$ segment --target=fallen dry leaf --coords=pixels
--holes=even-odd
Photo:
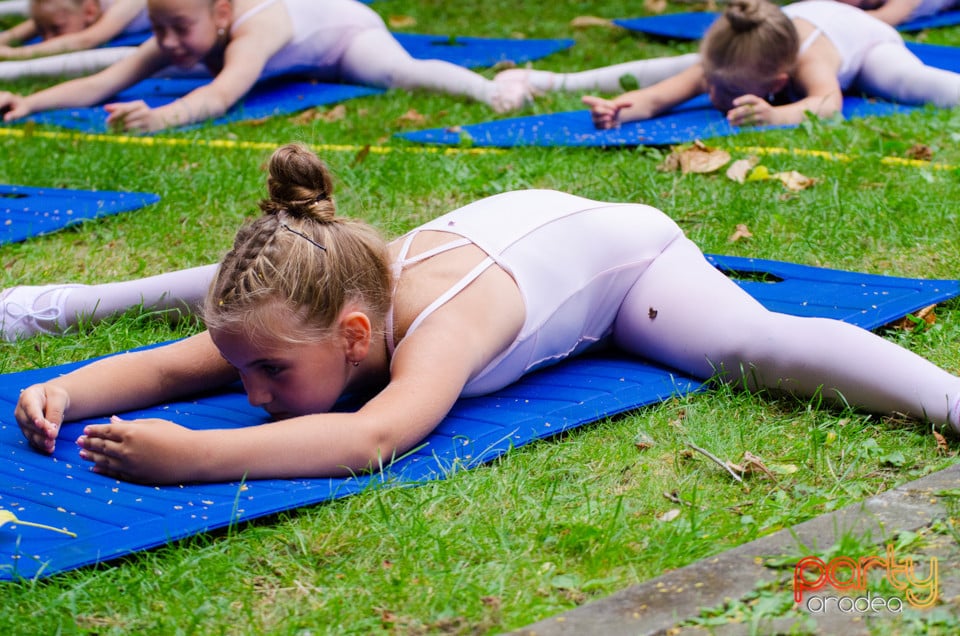
[[[947,441],[944,436],[934,429],[932,432],[934,437],[936,441],[938,453],[946,455],[950,454],[949,446]]]
[[[726,171],[726,176],[732,180],[742,184],[746,181],[749,173],[759,162],[758,156],[751,156],[745,159],[741,159],[734,161]]]
[[[799,191],[811,187],[816,183],[815,179],[808,177],[796,171],[774,173],[772,176],[779,179],[788,190],[795,191]]]
[[[646,11],[652,14],[658,14],[662,13],[666,10],[667,6],[667,0],[644,0],[644,7]]]
[[[398,124],[408,123],[421,124],[426,121],[426,117],[414,109],[410,109],[397,119]]]
[[[619,28],[610,20],[605,18],[594,16],[578,16],[571,20],[570,25],[573,28],[605,27],[608,28]]]
[[[339,104],[321,114],[321,119],[327,122],[333,122],[341,120],[346,116],[347,110],[346,106],[342,104]]]
[[[753,236],[748,227],[744,224],[741,223],[736,225],[735,232],[728,238],[728,242],[732,243],[737,241],[741,239],[751,238]]]
[[[745,451],[741,465],[730,462],[726,462],[727,466],[743,475],[758,473],[762,473],[773,479],[777,479],[775,475],[772,471],[768,469],[760,458],[748,451]]]
[[[416,19],[411,16],[403,15],[390,15],[387,21],[391,28],[402,28],[415,26],[417,24]]]
[[[921,309],[909,315],[896,320],[886,325],[889,328],[911,331],[920,325],[918,321],[922,321],[927,325],[933,325],[936,321],[935,308],[937,304],[932,304]]]
[[[730,154],[725,150],[709,147],[697,140],[693,145],[682,147],[675,147],[667,157],[658,169],[662,171],[674,171],[679,168],[683,174],[692,173],[713,173],[731,160]]]
[[[671,509],[661,514],[656,516],[656,520],[663,522],[670,522],[679,517],[681,513],[680,509]]]
[[[930,161],[933,157],[933,150],[927,145],[918,143],[914,145],[906,151],[906,156],[911,159],[926,161]]]

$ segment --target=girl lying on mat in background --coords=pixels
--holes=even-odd
[[[839,1],[859,8],[888,24],[896,26],[908,21],[931,16],[947,11],[956,9],[960,4],[960,0],[839,0]]]
[[[128,57],[94,75],[69,81],[27,96],[0,93],[0,108],[8,108],[3,120],[8,122],[44,110],[95,105],[169,65],[187,69],[202,62],[215,76],[212,82],[169,104],[152,109],[142,101],[107,104],[109,125],[128,130],[145,132],[192,123],[220,116],[245,95],[262,75],[297,72],[327,81],[340,81],[386,88],[425,89],[469,97],[485,103],[498,112],[521,107],[527,99],[522,83],[490,80],[470,70],[445,61],[413,59],[392,35],[376,12],[354,0],[146,0],[155,35]]]
[[[960,428],[960,379],[908,350],[863,329],[835,320],[771,313],[711,264],[673,221],[657,209],[639,204],[601,202],[548,190],[515,191],[483,199],[435,219],[387,245],[369,225],[335,215],[330,176],[323,162],[300,145],[279,148],[269,163],[268,198],[260,203],[263,215],[241,227],[221,264],[176,273],[160,297],[156,278],[132,303],[199,302],[203,285],[212,279],[201,311],[208,331],[165,346],[106,358],[22,392],[14,414],[25,436],[36,449],[52,453],[61,423],[163,403],[242,381],[251,404],[263,408],[275,421],[242,429],[193,431],[166,420],[126,421],[114,416],[108,423],[86,426],[77,444],[95,472],[118,478],[152,483],[343,475],[375,469],[417,445],[442,420],[460,397],[495,392],[527,373],[604,342],[697,377],[827,399],[883,413],[901,413]],[[328,412],[342,395],[379,391],[355,413]],[[74,287],[93,307],[110,293],[109,287]]]
[[[99,46],[122,34],[146,31],[150,29],[145,0],[31,0],[29,6],[30,18],[0,34],[0,59],[20,59],[58,54],[89,49]],[[29,40],[37,36],[41,38],[41,42],[19,46],[10,45]]]
[[[787,125],[800,123],[808,113],[827,118],[841,111],[844,90],[853,89],[878,98],[913,104],[931,103],[944,108],[960,104],[960,74],[927,66],[906,48],[900,35],[890,26],[849,5],[829,0],[804,0],[780,8],[766,0],[731,0],[724,14],[713,23],[700,45],[700,58],[670,77],[608,100],[594,95],[583,97],[598,128],[612,128],[619,123],[650,118],[705,92],[733,125]],[[530,72],[527,82],[532,90],[541,89],[551,78],[541,72]],[[507,79],[520,83],[524,76],[517,72]]]

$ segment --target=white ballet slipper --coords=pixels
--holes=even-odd
[[[66,284],[64,285],[29,286],[19,286],[8,288],[0,294],[0,337],[9,342],[31,337],[40,334],[61,334],[69,326],[61,322],[67,297],[71,291],[84,285]]]

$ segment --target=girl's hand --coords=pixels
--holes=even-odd
[[[6,59],[15,58],[19,57],[17,52],[15,48],[5,45],[0,45],[0,59]]]
[[[734,126],[756,126],[776,124],[775,117],[776,113],[775,107],[761,97],[747,94],[736,98],[732,101],[733,107],[727,113],[727,121]]]
[[[628,107],[632,104],[626,103],[622,103],[616,100],[610,100],[594,96],[584,96],[581,101],[591,109],[591,116],[595,127],[599,129],[610,129],[619,126],[619,112],[623,109]]]
[[[109,114],[106,121],[111,128],[136,132],[153,132],[167,127],[155,109],[153,109],[141,100],[131,102],[113,103],[103,106]]]
[[[109,424],[87,425],[77,443],[81,448],[80,457],[93,463],[93,472],[128,481],[154,483],[180,483],[192,480],[198,466],[191,456],[191,452],[195,447],[191,436],[195,432],[166,420],[157,419],[125,420],[113,415]]]
[[[0,111],[4,122],[12,121],[29,115],[31,112],[25,98],[22,96],[12,93],[0,91]]]
[[[63,421],[65,412],[69,405],[69,397],[66,391],[54,385],[44,384],[36,384],[21,392],[15,410],[14,415],[23,434],[33,447],[48,454],[54,452],[56,439]]]

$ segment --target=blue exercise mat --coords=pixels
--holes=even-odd
[[[668,145],[734,135],[744,129],[730,125],[719,111],[712,107],[706,95],[701,95],[659,116],[647,120],[625,123],[615,129],[599,130],[594,127],[588,110],[572,111],[503,119],[475,124],[408,132],[396,136],[418,143],[448,145],[468,144],[479,147],[564,146],[616,147],[646,145]],[[844,98],[843,115],[847,118],[881,116],[912,111],[916,107],[849,96]],[[928,65],[960,73],[960,47],[908,43],[908,48]]]
[[[92,191],[51,188],[41,188],[11,185],[0,185],[0,244],[19,242],[31,237],[50,233],[83,221],[133,210],[152,204],[160,200],[157,194],[132,192]]]
[[[504,119],[452,128],[437,128],[398,134],[402,138],[416,143],[448,145],[468,144],[475,147],[570,146],[595,147],[612,147],[679,144],[696,140],[730,136],[738,133],[743,129],[729,125],[724,115],[711,106],[706,96],[701,96],[680,105],[665,114],[646,120],[626,123],[616,128],[603,130],[595,128],[588,110],[571,111]],[[914,107],[870,101],[848,96],[844,100],[843,113],[845,117],[880,116],[909,111]]]
[[[626,29],[657,37],[680,40],[700,40],[713,22],[720,14],[716,12],[681,12],[677,13],[612,20],[615,24]],[[960,11],[953,10],[912,20],[902,23],[895,28],[902,32],[915,32],[925,29],[952,26],[960,24]]]
[[[443,478],[452,471],[472,468],[527,443],[616,414],[701,389],[702,383],[648,363],[612,353],[584,355],[533,374],[490,396],[463,399],[418,449],[387,467],[383,474],[333,479],[259,480],[246,482],[153,487],[117,481],[91,472],[73,443],[85,423],[65,424],[53,458],[34,452],[23,439],[11,415],[21,388],[75,368],[78,364],[0,375],[0,510],[10,511],[22,520],[70,530],[76,538],[18,524],[0,525],[0,579],[41,577],[111,559],[196,534],[289,509],[346,497],[382,482],[414,484]],[[730,274],[766,306],[791,313],[839,318],[872,329],[922,307],[960,294],[959,281],[901,279],[735,257],[711,256],[712,263]],[[161,417],[197,428],[226,428],[264,423],[264,412],[249,406],[239,388],[219,394],[128,414],[127,417]]]

